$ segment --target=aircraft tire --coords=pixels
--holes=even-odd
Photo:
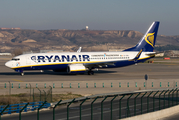
[[[88,71],[88,75],[94,75],[94,72],[92,71]]]
[[[90,75],[90,71],[88,71],[88,75]]]
[[[20,76],[24,76],[24,73],[23,72],[19,73],[22,75]]]

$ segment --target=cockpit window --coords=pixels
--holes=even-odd
[[[17,61],[21,60],[18,58],[12,58],[12,60]]]

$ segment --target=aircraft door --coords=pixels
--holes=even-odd
[[[30,56],[26,56],[26,64],[29,65],[31,64],[31,61]]]

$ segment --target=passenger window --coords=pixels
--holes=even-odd
[[[12,58],[13,61],[19,61],[21,59],[17,58]]]

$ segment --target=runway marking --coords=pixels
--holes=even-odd
[[[21,82],[25,82],[20,80],[15,79],[11,79],[14,81]]]

